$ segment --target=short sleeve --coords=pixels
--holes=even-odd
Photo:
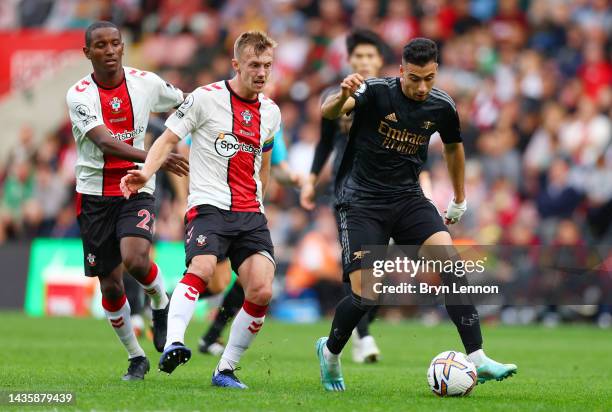
[[[279,132],[281,125],[280,126],[281,118],[280,109],[275,104],[272,109],[274,109],[273,116],[271,123],[270,135],[266,139],[263,144],[262,148],[262,152],[266,152],[272,150],[274,146],[275,135]]]
[[[271,164],[274,166],[279,164],[287,160],[287,152],[286,145],[284,140],[282,126],[274,136],[274,144],[272,152]]]
[[[178,136],[181,140],[198,128],[207,120],[207,116],[201,108],[203,104],[204,94],[198,89],[197,89],[189,95],[187,97],[180,106],[165,122],[165,126]]]
[[[74,129],[75,128],[80,132],[82,136],[85,136],[87,132],[96,127],[104,124],[103,120],[90,96],[83,92],[75,92],[72,87],[68,92],[66,98],[70,119]]]
[[[154,94],[152,97],[152,112],[166,112],[180,105],[184,100],[182,91],[164,80],[154,73],[150,73],[154,87],[152,87]]]
[[[368,105],[374,101],[374,93],[373,86],[368,79],[354,92],[353,97],[355,100],[355,107],[360,108],[364,107]]]
[[[279,108],[275,104],[274,109],[275,107],[275,113],[272,130],[271,131],[271,135],[273,136],[280,130],[281,126],[281,113]]]
[[[458,143],[462,142],[459,117],[455,107],[452,104],[448,103],[442,115],[442,118],[440,122],[439,131],[440,136],[443,143],[446,144]]]

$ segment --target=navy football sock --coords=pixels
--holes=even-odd
[[[367,313],[371,307],[364,304],[365,299],[351,292],[351,295],[344,298],[338,303],[327,343],[328,350],[334,354],[339,354],[350,338],[352,331],[360,321]]]

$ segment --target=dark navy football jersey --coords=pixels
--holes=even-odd
[[[431,135],[438,131],[444,144],[462,142],[459,120],[454,101],[448,94],[439,89],[433,88],[425,101],[417,101],[410,99],[403,94],[399,77],[369,79],[354,93],[355,107],[347,145],[340,165],[336,182],[336,196],[339,203],[383,203],[388,199],[406,195],[422,195],[418,177],[427,159],[428,147]]]

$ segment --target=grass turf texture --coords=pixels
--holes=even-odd
[[[411,322],[395,325],[377,322],[372,329],[383,354],[382,362],[372,365],[355,365],[350,358],[349,343],[342,358],[347,391],[343,393],[325,393],[320,384],[314,345],[317,338],[327,334],[329,321],[308,325],[297,325],[268,321],[252,347],[244,357],[238,375],[251,389],[244,391],[233,391],[210,387],[210,377],[218,359],[197,353],[197,338],[205,326],[203,322],[192,322],[188,331],[187,344],[195,353],[188,364],[180,367],[170,376],[157,372],[158,355],[149,341],[143,341],[143,346],[149,357],[152,369],[143,382],[122,382],[120,378],[128,366],[126,353],[105,320],[49,318],[32,319],[20,314],[0,313],[0,335],[2,339],[2,365],[0,369],[0,391],[71,391],[76,393],[76,406],[34,406],[28,410],[161,410],[242,411],[255,410],[278,411],[397,411],[401,410],[432,411],[513,411],[612,410],[612,355],[612,333],[587,326],[570,326],[548,329],[537,327],[484,327],[485,347],[488,354],[498,360],[519,364],[519,374],[507,380],[478,385],[467,398],[438,398],[430,392],[426,379],[427,366],[435,354],[450,349],[463,350],[454,327],[450,322],[430,329]],[[13,407],[6,404],[0,405],[0,410],[25,410],[24,406]]]

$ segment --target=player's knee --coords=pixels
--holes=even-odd
[[[229,284],[231,280],[231,272],[227,272],[223,270],[219,270],[218,266],[217,269],[212,277],[208,283],[207,290],[212,294],[217,294],[223,292]]]
[[[452,246],[453,242],[449,232],[444,231],[440,231],[433,234],[428,238],[424,241],[423,246]],[[435,251],[438,253],[440,252]]]
[[[272,298],[272,284],[260,284],[258,285],[254,285],[246,291],[246,298],[250,301],[258,305],[268,305]]]
[[[130,274],[138,279],[147,275],[149,268],[150,264],[148,254],[144,253],[136,253],[125,257],[123,260],[123,263],[126,269]]]
[[[121,298],[124,294],[124,290],[121,280],[110,277],[106,278],[100,278],[100,287],[102,296],[106,299],[111,300],[117,300]]]
[[[206,282],[209,283],[211,278],[215,272],[216,262],[216,258],[211,255],[201,255],[193,258],[190,263],[188,268],[188,272],[200,277]]]

